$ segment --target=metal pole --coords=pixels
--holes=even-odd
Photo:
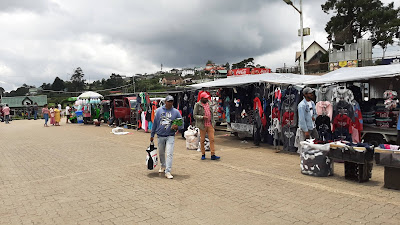
[[[300,59],[301,69],[301,75],[303,75],[305,74],[304,65],[304,51],[303,34],[303,15],[302,4],[302,0],[300,0],[300,24],[301,40],[301,55]]]
[[[136,90],[135,86],[136,82],[135,84],[135,76],[133,76],[134,89],[134,93],[136,93],[135,88]]]

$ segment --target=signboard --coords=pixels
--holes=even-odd
[[[242,68],[240,69],[233,69],[228,71],[228,75],[226,76],[236,76],[245,75],[256,74],[271,73],[271,69],[267,68]]]
[[[231,75],[243,75],[250,74],[250,68],[243,68],[239,69],[234,69],[230,71],[232,71]]]
[[[343,67],[358,67],[358,60],[350,60],[348,61],[342,61],[334,63],[329,63],[329,71],[333,71]]]
[[[254,68],[251,70],[251,74],[260,74],[267,73],[271,73],[271,69],[267,68]]]
[[[306,27],[308,28],[303,28],[303,36],[309,36],[310,34],[310,28]],[[298,35],[300,38],[301,34],[301,29],[298,29]]]

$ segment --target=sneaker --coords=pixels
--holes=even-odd
[[[205,155],[202,155],[201,160],[205,160],[206,159]]]
[[[165,172],[165,168],[163,168],[161,167],[158,172],[161,173]]]
[[[173,179],[173,175],[172,177],[171,173],[167,172],[169,173],[165,173],[165,177],[169,179]]]
[[[218,160],[221,158],[219,156],[213,155],[211,156],[211,160]]]

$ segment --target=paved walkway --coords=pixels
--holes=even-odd
[[[148,171],[145,166],[145,149],[148,144],[149,135],[141,131],[135,131],[131,134],[122,136],[113,135],[110,128],[71,124],[63,124],[59,127],[42,127],[42,120],[36,121],[12,121],[10,126],[0,122],[0,224],[260,224],[400,224],[400,192],[383,188],[383,167],[374,167],[372,181],[362,184],[344,180],[343,164],[335,164],[335,176],[324,178],[305,176],[300,173],[298,156],[276,153],[267,146],[256,147],[251,143],[243,144],[237,138],[228,136],[222,132],[218,132],[216,140],[218,155],[223,156],[221,161],[200,160],[200,153],[185,149],[185,141],[177,136],[173,169],[174,180],[168,180],[154,171]]]

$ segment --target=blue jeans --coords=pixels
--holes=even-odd
[[[38,112],[36,111],[34,111],[34,120],[38,120],[37,119]]]
[[[43,114],[43,116],[45,120],[45,125],[47,125],[49,118],[49,114]]]
[[[170,173],[171,171],[172,164],[173,160],[174,142],[175,138],[174,136],[162,137],[158,136],[158,144],[159,156],[162,168],[166,168],[165,173]],[[167,158],[165,160],[165,153],[167,154]]]
[[[9,117],[9,115],[5,115],[5,123],[8,124],[9,122],[10,115]]]

